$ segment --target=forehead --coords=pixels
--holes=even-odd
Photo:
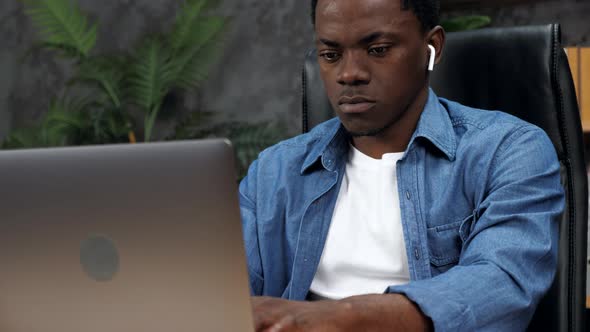
[[[339,38],[352,37],[369,34],[375,31],[389,31],[403,33],[408,33],[413,31],[419,31],[421,27],[419,21],[412,11],[408,9],[402,9],[402,0],[319,0],[316,9],[316,32],[324,37]]]

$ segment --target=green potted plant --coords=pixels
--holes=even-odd
[[[69,0],[24,0],[26,13],[40,32],[38,47],[73,62],[74,73],[68,83],[64,93],[54,97],[46,114],[36,126],[14,130],[3,142],[4,148],[25,148],[30,147],[134,142],[137,135],[147,141],[153,140],[153,129],[165,99],[173,92],[189,93],[198,88],[203,81],[211,65],[218,57],[221,51],[221,42],[227,23],[227,18],[206,14],[218,2],[213,0],[188,0],[183,2],[170,31],[142,36],[134,48],[110,54],[101,53],[95,49],[99,31],[97,22],[91,23],[89,17],[74,3]],[[133,110],[141,114],[138,122]],[[141,127],[135,124],[141,122]]]

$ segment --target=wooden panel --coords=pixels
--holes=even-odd
[[[568,61],[570,66],[572,77],[575,86],[576,92],[576,96],[578,96],[578,103],[579,101],[579,59],[580,49],[577,47],[568,47],[567,46],[566,51],[568,57]]]
[[[581,106],[580,99],[581,94],[580,89],[580,47],[568,47],[565,49],[567,55],[572,77],[575,87],[576,95],[579,107],[583,131],[586,132],[590,132],[590,119],[585,115]]]
[[[580,111],[582,126],[585,133],[590,133],[590,47],[568,47],[566,50],[574,83],[576,90],[576,94]]]
[[[578,85],[578,97],[580,108],[583,126],[585,132],[590,132],[590,47],[580,48],[579,55],[579,65],[578,72],[579,76]]]

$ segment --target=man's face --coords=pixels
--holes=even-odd
[[[319,0],[316,10],[316,39],[321,75],[331,104],[346,129],[354,136],[372,136],[377,135],[399,120],[414,101],[419,93],[427,86],[427,74],[428,52],[426,37],[417,18],[411,10],[401,10],[401,0]]]

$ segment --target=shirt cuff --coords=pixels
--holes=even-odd
[[[428,279],[424,281],[415,281],[408,284],[388,287],[386,293],[400,294],[404,295],[418,306],[424,315],[428,316],[432,320],[435,331],[472,331],[476,329],[475,324],[475,318],[470,309],[465,304],[456,302],[444,294],[452,290],[447,290],[443,292],[438,291],[429,285]]]

